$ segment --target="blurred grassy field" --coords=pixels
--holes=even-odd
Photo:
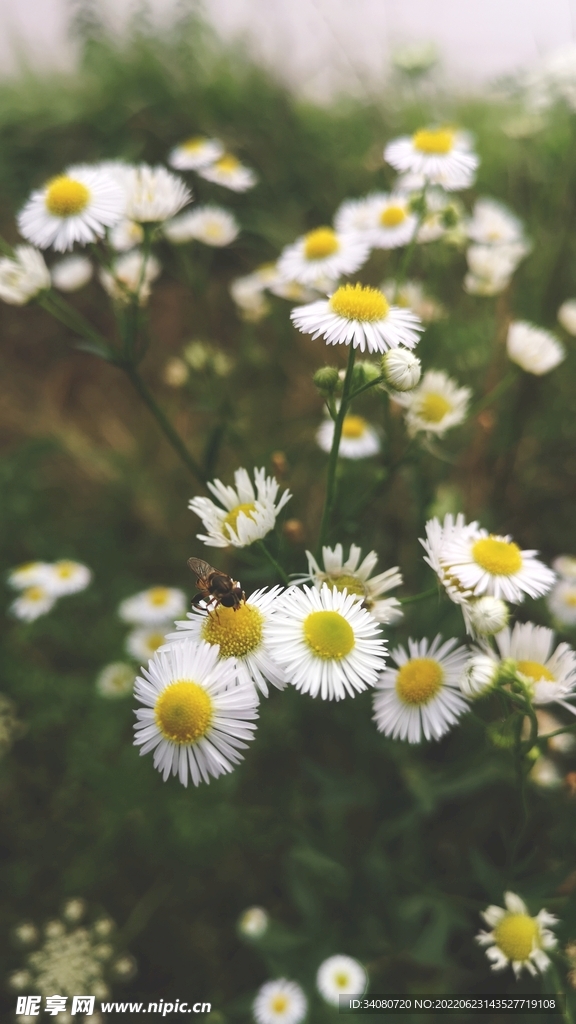
[[[575,813],[566,793],[532,792],[530,824],[520,864],[506,864],[507,828],[520,814],[508,753],[487,746],[483,727],[471,717],[441,743],[415,750],[385,740],[372,728],[368,694],[333,708],[288,692],[263,703],[257,742],[235,774],[192,793],[162,779],[131,745],[132,700],[105,702],[93,690],[99,667],[121,657],[124,632],[115,614],[119,599],[156,582],[192,590],[185,559],[202,550],[186,501],[198,491],[116,370],[74,349],[75,338],[38,308],[0,306],[2,396],[0,400],[0,558],[3,570],[28,559],[78,558],[96,573],[93,587],[30,626],[11,621],[2,631],[2,690],[12,697],[28,729],[0,765],[0,803],[3,843],[0,905],[6,973],[21,962],[6,936],[17,921],[53,917],[66,895],[82,895],[124,924],[140,973],[115,998],[208,998],[219,1011],[215,1024],[244,1015],[253,990],[273,972],[293,977],[310,988],[321,958],[341,951],[367,962],[374,990],[514,990],[509,977],[494,979],[471,939],[479,924],[477,911],[510,886],[562,913],[566,938],[576,925],[574,880],[558,890],[574,865]],[[534,139],[509,139],[501,129],[511,110],[504,102],[458,100],[446,95],[409,103],[394,91],[368,103],[341,100],[326,110],[296,101],[240,55],[221,51],[198,23],[188,23],[162,39],[141,31],[120,46],[104,38],[91,40],[77,75],[47,78],[27,76],[0,86],[0,224],[3,236],[15,243],[14,215],[31,189],[70,163],[117,157],[159,163],[174,143],[197,132],[218,135],[261,176],[259,187],[242,197],[195,179],[196,198],[218,200],[236,212],[243,232],[229,249],[201,251],[186,271],[168,248],[159,252],[165,271],[151,299],[153,346],[142,367],[145,377],[200,459],[213,421],[201,379],[192,398],[163,384],[163,365],[192,337],[214,340],[238,361],[228,387],[231,417],[215,473],[227,481],[237,465],[267,465],[274,451],[285,451],[288,467],[284,481],[295,493],[288,512],[304,521],[305,543],[280,542],[288,572],[304,569],[304,548],[316,540],[325,459],[313,440],[322,412],[310,375],[327,358],[323,345],[291,330],[288,304],[279,299],[261,325],[242,323],[227,292],[230,280],[270,258],[305,229],[330,221],[339,202],[392,182],[380,156],[384,141],[433,118],[452,118],[474,132],[482,162],[474,194],[496,196],[523,218],[535,249],[498,303],[463,293],[464,253],[435,245],[419,248],[414,269],[450,313],[428,329],[419,349],[425,367],[444,367],[481,396],[505,362],[500,331],[510,315],[554,328],[559,302],[576,294],[576,125],[574,115],[557,107]],[[339,520],[332,539],[378,549],[382,569],[400,563],[412,593],[432,583],[415,539],[431,510],[450,505],[549,557],[575,551],[576,445],[574,339],[565,339],[570,352],[560,371],[542,379],[525,376],[492,414],[447,437],[455,462],[440,462],[424,451],[390,480],[379,466],[373,501],[365,511],[357,500],[367,483],[362,463],[344,466]],[[455,607],[435,602],[409,610],[397,636],[461,629]],[[234,926],[239,911],[254,903],[267,907],[276,922],[261,954],[238,941]],[[252,586],[272,581],[269,572],[251,552],[225,553],[218,563]],[[103,293],[95,281],[73,302],[104,331],[113,329]],[[369,269],[373,284],[393,272],[395,255],[383,255]],[[528,602],[522,613],[547,623],[544,604]],[[378,399],[370,398],[365,413],[375,421],[382,417]],[[389,451],[400,445],[399,424],[391,422]],[[335,1014],[317,1003],[312,1018],[327,1021]],[[7,1021],[15,998],[2,996]]]

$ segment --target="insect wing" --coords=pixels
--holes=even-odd
[[[192,557],[188,559],[188,566],[198,579],[207,579],[212,574],[218,572],[207,562],[201,559]]]

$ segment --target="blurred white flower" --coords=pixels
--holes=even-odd
[[[176,146],[170,153],[168,163],[177,170],[197,170],[219,159],[224,154],[224,145],[217,139],[200,136],[195,136]]]
[[[8,584],[15,589],[19,590],[34,586],[38,586],[43,587],[46,581],[51,575],[51,564],[46,562],[37,561],[22,564],[9,571],[7,578]]]
[[[365,236],[370,245],[375,248],[390,249],[405,246],[412,240],[417,226],[417,218],[410,208],[410,196],[400,192],[396,194],[377,193],[368,197],[370,208],[371,222]]]
[[[546,599],[549,610],[558,623],[571,627],[576,625],[576,581],[572,580],[563,579],[558,582],[547,595]]]
[[[310,231],[285,248],[280,255],[277,262],[278,273],[288,281],[296,281],[308,287],[315,288],[320,277],[334,281],[343,275],[348,275],[357,271],[367,261],[370,251],[370,246],[364,236],[357,233],[340,233],[328,226],[322,226]]]
[[[560,307],[557,314],[558,319],[562,327],[570,334],[576,336],[576,299],[569,299],[564,301]]]
[[[391,279],[382,282],[381,289],[390,303],[395,303],[398,307],[410,309],[426,324],[442,318],[446,315],[443,306],[435,299],[426,294],[423,283],[419,281],[411,280],[404,281],[397,287],[395,280]]]
[[[234,241],[239,232],[239,226],[233,214],[224,208],[213,205],[204,205],[184,213],[164,225],[163,231],[168,240],[175,244],[182,244],[192,240],[196,240],[214,247],[224,247]]]
[[[393,51],[392,60],[396,68],[411,78],[417,78],[428,72],[439,60],[439,55],[435,43],[431,42],[419,42],[403,46]]]
[[[474,244],[468,248],[466,255],[470,271],[466,276],[464,282],[464,288],[468,293],[484,296],[492,296],[500,293],[507,287],[516,268],[521,260],[528,254],[529,250],[521,241],[497,246]]]
[[[269,915],[262,907],[255,906],[246,909],[240,916],[238,923],[238,928],[241,934],[250,938],[260,938],[267,932],[269,925]]]
[[[381,446],[380,438],[377,431],[365,418],[355,414],[347,414],[343,421],[341,438],[339,448],[339,457],[353,459],[359,459],[369,457],[379,453]],[[322,450],[329,453],[331,451],[334,435],[335,425],[333,420],[327,417],[321,424],[316,433],[316,439],[319,446]]]
[[[307,1012],[307,999],[301,987],[295,982],[282,978],[265,983],[259,990],[253,1004],[253,1015],[257,1024],[300,1024]]]
[[[182,590],[163,586],[155,586],[123,600],[120,604],[118,610],[119,617],[125,622],[136,625],[151,625],[164,624],[174,621],[177,616],[183,615],[186,605],[186,596]]]
[[[571,555],[560,555],[553,561],[552,566],[555,572],[563,579],[572,581],[576,581],[576,557]]]
[[[136,673],[133,667],[123,662],[115,662],[107,665],[101,670],[97,677],[95,685],[99,695],[107,699],[112,699],[124,697],[133,692],[134,682],[136,677]]]
[[[14,248],[14,257],[4,257],[0,259],[0,299],[9,304],[21,306],[25,304],[43,290],[50,288],[51,282],[50,273],[40,252],[31,246],[25,245],[19,245]]]
[[[449,191],[464,189],[472,184],[479,160],[472,150],[471,141],[466,133],[447,127],[420,129],[411,136],[402,136],[387,144],[384,151],[384,159],[400,172],[410,172],[423,175],[429,184],[437,184]]]
[[[23,621],[30,622],[34,621],[41,616],[48,613],[54,606],[56,599],[44,586],[38,585],[34,585],[22,590],[19,596],[10,606],[10,612],[17,618]]]
[[[468,632],[475,636],[489,636],[499,632],[508,624],[510,614],[507,605],[502,599],[494,597],[488,595],[470,600],[463,605],[463,612]]]
[[[125,646],[126,652],[138,661],[143,662],[147,662],[164,643],[166,638],[165,634],[171,623],[166,622],[157,626],[139,626],[129,632],[125,641]]]
[[[225,154],[217,160],[198,169],[198,173],[202,178],[236,192],[244,192],[256,185],[258,178],[254,171],[244,165],[234,156],[230,154]]]
[[[338,1008],[340,995],[364,995],[368,980],[366,970],[357,960],[345,955],[335,955],[322,962],[315,977],[318,990],[327,1003]]]
[[[85,245],[103,236],[106,228],[117,222],[122,216],[125,204],[125,195],[121,187],[107,171],[98,166],[78,165],[68,168],[64,173],[51,179],[40,189],[34,191],[17,218],[20,233],[29,241],[43,249],[50,247],[62,252],[71,249],[75,243]]]
[[[87,257],[79,255],[72,255],[61,260],[51,267],[51,277],[53,286],[64,292],[74,292],[84,287],[93,276],[93,265]]]
[[[181,178],[160,166],[153,167],[143,163],[139,165],[127,168],[125,176],[126,202],[125,214],[128,219],[141,224],[163,222],[175,216],[192,198],[192,193]]]
[[[82,591],[89,585],[92,579],[92,572],[87,566],[71,560],[63,559],[49,565],[44,581],[45,588],[55,597],[59,597]]]
[[[257,272],[235,279],[230,286],[230,292],[234,301],[239,308],[244,319],[253,322],[257,322],[269,312],[270,307],[264,295],[265,286],[260,276]]]
[[[473,242],[484,245],[496,245],[520,243],[526,244],[522,222],[501,203],[491,198],[485,197],[476,200],[471,217],[468,221],[466,226],[468,236]]]
[[[521,321],[517,321],[510,324],[507,339],[507,350],[509,358],[527,372],[540,376],[549,372],[557,366],[564,360],[566,354],[563,346],[552,333],[529,323]]]
[[[109,231],[109,239],[111,247],[116,251],[121,252],[129,251],[142,243],[144,239],[144,231],[140,223],[127,219],[123,219]]]
[[[161,267],[157,259],[151,253],[146,257],[141,250],[134,249],[117,258],[113,264],[111,271],[101,269],[99,275],[100,281],[105,290],[112,300],[121,304],[130,302],[137,295],[139,302],[142,306],[148,301],[151,291],[151,284],[160,275]]]
[[[413,436],[420,431],[441,436],[448,430],[462,423],[466,418],[471,391],[466,387],[458,387],[457,383],[443,371],[430,370],[425,373],[419,386],[410,391],[396,394],[394,399],[406,408],[406,425],[409,434]]]
[[[559,788],[562,784],[562,777],[555,763],[551,758],[541,755],[535,761],[529,773],[530,780],[536,785],[543,788]]]

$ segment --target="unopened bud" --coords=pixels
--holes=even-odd
[[[317,370],[313,377],[314,383],[322,395],[332,395],[337,389],[340,383],[338,370],[336,367],[326,366]]]
[[[354,389],[361,387],[376,380],[382,375],[378,365],[369,361],[362,360],[355,364],[353,372],[353,377],[352,381]]]
[[[396,391],[405,392],[413,390],[417,385],[421,376],[421,365],[419,359],[409,350],[403,348],[391,349],[382,357],[381,366],[382,374],[387,384]]]
[[[286,456],[283,451],[274,451],[271,456],[270,460],[276,477],[279,478],[283,478],[287,475],[288,469],[288,464]]]
[[[267,930],[269,925],[269,915],[263,908],[255,906],[247,909],[241,915],[238,922],[238,928],[241,934],[249,938],[261,938]]]
[[[484,695],[495,683],[498,677],[498,661],[486,654],[478,653],[473,655],[467,665],[463,676],[460,682],[460,687],[465,696],[475,698]]]
[[[470,602],[466,606],[467,618],[473,633],[478,635],[487,636],[493,635],[505,628],[509,620],[509,610],[506,604],[502,599],[491,596],[484,596]]]
[[[282,532],[289,542],[295,544],[299,544],[303,542],[305,537],[305,531],[303,523],[298,519],[287,519],[283,525]]]
[[[188,368],[183,360],[175,356],[167,362],[164,368],[164,382],[171,387],[181,387],[187,380],[189,373]]]
[[[442,211],[441,218],[442,223],[445,228],[448,229],[456,227],[460,219],[458,211],[455,207],[449,205]]]
[[[409,199],[409,207],[412,213],[419,217],[423,217],[425,215],[427,208],[426,199],[423,194],[416,194]]]

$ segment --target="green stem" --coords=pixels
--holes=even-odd
[[[282,580],[286,586],[290,586],[290,579],[283,569],[270,552],[262,540],[257,541],[258,549],[260,549]]]
[[[517,373],[513,371],[508,374],[482,399],[472,407],[468,414],[468,419],[475,417],[498,398],[517,380]]]
[[[562,1011],[562,1016],[566,1024],[574,1024],[574,1019],[568,1003],[567,994],[556,965],[553,961],[548,969],[553,983],[556,995],[563,996],[564,1005]]]
[[[187,468],[200,482],[205,483],[206,479],[202,469],[188,450],[182,439],[158,404],[137,370],[136,366],[131,363],[120,363],[121,370],[123,369],[134,388],[155,418],[169,443]]]
[[[348,406],[355,359],[355,349],[350,344],[348,362],[340,404],[334,426],[334,435],[328,462],[326,490],[325,499],[318,540],[318,556],[320,556],[329,528],[335,499],[336,483],[336,474],[339,450],[344,420]]]
[[[37,299],[38,304],[54,317],[74,332],[86,338],[89,343],[94,346],[92,350],[95,354],[99,354],[101,358],[112,360],[115,356],[106,338],[93,328],[89,322],[54,291],[50,290],[40,293]]]
[[[380,376],[365,384],[358,388],[349,395],[349,402],[350,402],[362,393],[379,384],[383,383],[384,379],[383,375]]]
[[[405,605],[421,601],[426,599],[439,593],[437,585],[416,595],[404,598],[400,598],[400,604]]]
[[[405,251],[396,276],[395,280],[394,303],[397,299],[401,284],[405,281],[411,264],[419,233],[427,213],[426,199],[427,183],[423,187],[421,200],[422,204],[422,208],[415,226],[413,234],[409,244]]]

